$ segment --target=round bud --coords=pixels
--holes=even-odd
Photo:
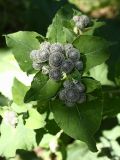
[[[61,90],[59,93],[59,98],[60,100],[65,101],[65,93],[66,95],[65,90]]]
[[[55,43],[51,45],[50,48],[50,53],[59,52],[61,52],[62,53],[64,49],[63,45],[60,43]]]
[[[43,41],[40,45],[40,49],[43,50],[47,50],[45,49],[49,50],[50,48],[50,43],[46,41],[44,43]]]
[[[49,69],[50,69],[48,65],[44,66],[42,68],[42,73],[45,75],[49,73]]]
[[[77,15],[73,17],[73,21],[75,22],[79,21],[80,17],[81,16],[77,16]]]
[[[90,23],[90,18],[86,15],[82,15],[81,14],[80,19],[79,21],[84,24],[84,27],[87,27]]]
[[[81,30],[85,28],[85,26],[83,22],[79,21],[77,22],[76,23],[76,27],[80,29]]]
[[[63,86],[66,88],[73,88],[74,87],[74,83],[73,82],[69,80],[65,80],[63,83]]]
[[[45,62],[49,60],[49,52],[46,48],[46,50],[39,50],[39,61],[42,62],[40,63]]]
[[[78,71],[82,71],[83,69],[83,62],[81,61],[77,61],[76,63],[75,61],[75,66]]]
[[[64,46],[65,52],[67,52],[72,49],[73,49],[73,45],[69,43]]]
[[[58,69],[51,69],[49,72],[49,78],[54,80],[57,81],[61,79],[62,78],[62,74],[60,70]]]
[[[75,86],[79,91],[80,92],[84,92],[85,91],[85,87],[84,84],[83,84],[80,82],[79,82],[75,84]]]
[[[43,64],[35,62],[34,60],[32,64],[32,65],[35,70],[41,70],[43,65]]]
[[[30,59],[34,61],[38,60],[39,59],[38,54],[39,56],[39,50],[32,50],[30,53]]]
[[[61,70],[66,73],[69,73],[73,70],[74,66],[73,62],[72,61],[68,59],[68,60],[63,61],[62,65],[61,66]]]
[[[55,52],[51,54],[49,58],[49,65],[54,68],[55,66],[55,68],[60,67],[64,59],[64,55],[62,53],[58,52]]]
[[[65,89],[66,94],[65,95],[66,101],[69,102],[74,103],[78,101],[80,96],[79,91],[78,90],[74,88],[69,88],[71,89]]]
[[[80,58],[80,53],[78,49],[74,48],[72,49],[67,52],[66,51],[66,56],[74,62],[78,61]]]
[[[81,104],[82,103],[86,101],[86,97],[85,93],[82,93],[80,96],[80,97],[77,103]]]

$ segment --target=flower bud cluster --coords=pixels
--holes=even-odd
[[[73,17],[73,21],[74,21],[77,28],[81,30],[82,30],[87,27],[90,23],[91,22],[89,17],[86,15],[82,15],[80,16],[75,16]]]
[[[86,101],[85,88],[85,87],[81,82],[77,81],[73,82],[75,81],[66,80],[66,82],[65,80],[63,84],[64,88],[59,92],[59,99],[65,102],[65,103],[68,107],[72,107],[73,106],[77,103],[82,103]]]
[[[48,74],[50,79],[57,81],[61,80],[63,78],[63,74],[69,74],[75,69],[79,70],[77,71],[82,71],[83,69],[83,62],[82,62],[80,57],[80,53],[78,49],[74,48],[72,44],[68,44],[70,43],[64,45],[60,43],[56,43],[50,44],[51,43],[44,41],[46,42],[44,42],[40,44],[40,48],[38,50],[34,50],[30,53],[30,57],[33,63],[33,68],[36,70],[41,70],[43,74]]]

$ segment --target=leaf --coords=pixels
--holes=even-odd
[[[100,87],[100,82],[95,80],[95,79],[88,77],[84,77],[83,76],[82,81],[86,87],[86,93],[91,93],[92,92],[96,89]]]
[[[69,42],[69,43],[73,41],[75,39],[75,35],[73,31],[73,27],[71,23],[71,20],[73,15],[73,11],[71,7],[69,6],[65,6],[63,7],[59,10],[55,16],[55,18],[53,20],[52,24],[49,26],[48,31],[46,36],[49,40],[50,41],[54,43],[55,42],[59,42],[64,43]]]
[[[8,106],[9,101],[8,98],[7,99],[4,95],[3,96],[1,92],[0,95],[0,106]]]
[[[29,108],[28,114],[29,112],[29,117],[30,118],[26,119],[26,124],[24,125],[28,128],[33,129],[38,129],[44,127],[46,123],[45,120],[46,116],[44,115],[39,114],[39,112],[35,109],[31,108],[30,110]]]
[[[33,151],[19,150],[18,149],[16,153],[17,155],[20,159],[21,160],[40,160],[37,156],[35,152]]]
[[[58,126],[60,126],[63,131],[70,136],[75,139],[78,139],[86,143],[87,143],[88,146],[90,150],[94,152],[97,151],[95,144],[95,140],[94,140],[93,136],[99,127],[101,119],[102,109],[102,104],[100,100],[96,100],[84,103],[80,105],[75,105],[75,106],[70,108],[66,106],[61,101],[57,100],[55,100],[52,104],[52,109],[54,116],[56,123],[57,121]]]
[[[44,76],[41,72],[38,72],[35,76],[32,82],[30,90],[26,93],[24,100],[25,103],[29,103],[28,102],[36,100],[41,89],[47,82],[48,78],[45,74]]]
[[[49,79],[46,84],[41,90],[38,96],[40,101],[40,99],[43,100],[47,100],[55,96],[61,85],[61,82],[57,82],[53,80]]]
[[[13,157],[15,156],[16,152],[17,149],[21,149],[30,150],[34,147],[36,146],[35,133],[32,129],[29,129],[24,126],[22,118],[20,116],[19,121],[19,122],[16,128],[11,127],[13,126],[6,125],[3,121],[1,125],[1,129],[0,146],[0,154],[1,156],[5,156],[6,158]],[[7,137],[9,136],[9,138]],[[8,134],[9,132],[9,135]]]
[[[24,101],[24,97],[26,93],[29,88],[29,87],[26,86],[15,78],[14,81],[12,89],[13,100],[14,102],[15,103],[19,105],[23,105],[24,103],[23,99]]]
[[[20,66],[21,69],[25,72],[29,73],[29,74],[33,72],[34,71],[32,67],[32,61],[30,59],[30,52],[35,49],[38,49],[39,47],[39,42],[37,38],[35,37],[39,37],[39,34],[35,32],[20,31],[12,34],[9,34],[5,36],[6,40],[7,46],[11,48],[13,53],[15,57],[15,58]]]
[[[87,35],[82,35],[75,39],[75,41],[73,43],[74,46],[82,53],[84,57],[82,58],[85,58],[85,71],[87,71],[91,68],[100,64],[106,61],[109,57],[108,48],[110,44],[105,40],[103,38]]]
[[[107,87],[106,89],[104,86],[103,91],[103,116],[108,117],[114,116],[118,114],[119,112],[120,114],[120,88],[113,87],[109,86],[109,88]]]
[[[95,67],[91,69],[90,68],[89,75],[98,81],[101,81],[99,82],[103,85],[109,85],[114,86],[114,83],[108,79],[108,66],[104,63],[102,63],[102,64]]]
[[[90,152],[88,148],[84,143],[79,141],[75,141],[75,142],[69,145],[67,151],[67,156],[68,154],[67,159],[68,160],[74,160],[72,159],[79,160],[96,160],[100,159],[98,160],[103,160],[103,156],[102,158],[98,157],[98,153],[94,153]],[[106,157],[104,157],[104,160],[108,160],[108,158]]]
[[[53,97],[54,97],[61,85],[61,82],[56,82],[50,79],[48,81],[48,77],[42,74],[43,73],[38,73],[34,78],[33,82],[32,83],[31,88],[27,93],[24,100],[25,102],[26,103],[30,101],[41,100],[41,101],[43,100],[47,100]]]
[[[75,106],[71,107],[67,107],[64,103],[57,99],[51,102],[51,107],[55,120],[60,128],[63,129],[64,132],[70,136],[75,139],[78,139],[86,143],[91,151],[96,151],[95,141],[93,136],[94,136],[95,133],[99,128],[101,122],[102,116],[102,99],[101,86],[99,82],[89,77],[83,77],[82,80],[86,87],[86,94],[88,94],[88,98],[89,96],[93,96],[92,100],[89,98],[84,103],[80,104],[76,104]]]
[[[93,24],[84,31],[86,32],[83,32],[83,35],[94,35],[95,31],[100,28],[104,26],[105,26],[105,22],[104,22],[93,20],[92,22]]]
[[[54,119],[50,120],[47,120],[46,126],[45,127],[48,133],[53,134],[51,135],[56,135],[60,130],[60,129],[54,120]]]

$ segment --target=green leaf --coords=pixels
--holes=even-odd
[[[95,80],[95,79],[88,77],[84,77],[83,76],[82,81],[86,87],[86,93],[90,93],[94,91],[95,89],[100,88],[101,84],[100,86],[100,82]]]
[[[38,72],[35,76],[31,84],[31,88],[30,89],[26,94],[24,100],[25,103],[27,103],[31,101],[36,101],[34,100],[38,99],[38,95],[42,87],[47,83],[48,78],[45,74],[44,76],[41,72]]]
[[[49,79],[46,84],[41,90],[38,96],[40,101],[40,98],[42,100],[46,100],[51,98],[55,96],[61,85],[61,82],[57,82],[53,80]]]
[[[26,86],[15,78],[13,83],[12,92],[13,99],[14,103],[16,103],[18,105],[23,105],[24,103],[24,97],[26,93],[29,88],[29,87]]]
[[[38,49],[39,47],[39,42],[37,38],[35,37],[39,37],[39,34],[35,32],[28,32],[24,31],[20,31],[12,34],[5,35],[6,39],[7,46],[11,48],[16,60],[17,60],[20,66],[20,67],[24,72],[31,73],[33,72],[32,63],[32,61],[30,59],[30,52],[35,49]]]
[[[119,87],[115,88],[117,87],[113,87],[109,86],[109,88],[107,87],[108,88],[104,87],[103,90],[103,116],[108,117],[114,116],[118,114],[119,112],[120,114],[120,89]]]
[[[31,150],[34,147],[36,147],[35,132],[31,129],[29,129],[24,126],[22,118],[20,116],[18,125],[14,129],[12,126],[6,125],[3,121],[1,125],[1,129],[0,146],[0,154],[1,156],[5,156],[6,158],[10,157],[14,157],[16,153],[16,150],[19,149]]]
[[[68,107],[60,101],[59,100],[55,100],[52,104],[52,109],[54,116],[55,120],[64,132],[70,136],[75,139],[78,139],[86,143],[91,151],[97,151],[94,138],[93,137],[93,136],[99,127],[100,126],[102,110],[102,104],[100,100],[96,100],[84,103],[80,105],[75,105],[75,106],[70,108]]]
[[[86,143],[88,143],[87,144],[91,151],[96,151],[95,141],[93,136],[94,136],[95,133],[99,128],[101,122],[102,116],[102,98],[101,87],[100,83],[92,78],[83,77],[82,80],[86,87],[86,92],[88,96],[87,101],[81,104],[76,104],[75,106],[71,107],[67,107],[64,103],[57,99],[56,100],[51,102],[51,107],[55,120],[60,128],[63,129],[64,132],[70,136],[75,139],[78,139]],[[88,97],[91,96],[93,97],[92,100]]]
[[[31,108],[30,110],[29,108],[28,114],[29,112],[29,117],[30,118],[26,119],[26,124],[24,125],[28,128],[33,129],[38,129],[44,127],[46,123],[45,121],[46,115],[43,115],[39,114],[39,112],[35,109]]]
[[[105,22],[101,22],[99,21],[93,20],[93,24],[84,31],[86,32],[83,32],[83,35],[94,35],[95,31],[101,27],[105,26]]]
[[[18,149],[16,153],[17,155],[20,159],[18,160],[40,160],[37,156],[35,152],[33,151],[19,150]],[[11,160],[12,160],[12,159],[11,158]],[[13,160],[14,160],[14,159],[13,158]]]
[[[67,153],[68,157],[67,155],[67,160],[74,160],[72,159],[79,160],[101,160],[105,159],[103,160],[108,160],[107,156],[103,158],[102,156],[102,158],[98,157],[98,153],[94,153],[90,152],[88,148],[84,143],[79,141],[75,141],[75,142],[69,145],[67,149]]]
[[[71,42],[75,39],[75,35],[73,31],[73,27],[71,23],[71,20],[73,15],[73,11],[71,7],[70,6],[67,6],[63,7],[59,10],[55,16],[55,18],[53,20],[52,24],[49,26],[48,31],[46,37],[50,40],[48,41],[55,42],[60,42],[62,43]]]
[[[114,83],[108,79],[108,68],[107,64],[103,63],[102,64],[95,67],[91,69],[90,68],[89,75],[98,81],[101,81],[99,82],[103,85],[109,85],[114,86]]]
[[[27,93],[24,100],[26,103],[30,101],[41,100],[47,100],[55,96],[57,92],[61,85],[61,82],[57,82],[50,79],[48,81],[48,77],[42,74],[43,73],[38,73],[34,78],[32,83],[31,88]]]
[[[100,64],[106,61],[109,57],[108,48],[110,44],[104,39],[103,38],[87,35],[82,35],[77,38],[76,39],[73,43],[73,44],[83,55],[84,60],[85,58],[85,71],[87,71],[91,68]]]
[[[50,120],[47,120],[46,126],[45,127],[48,132],[49,133],[53,135],[56,135],[60,130],[60,129],[54,120],[54,119]]]
[[[8,106],[9,101],[7,97],[6,99],[6,97],[1,94],[3,93],[0,93],[0,106]]]

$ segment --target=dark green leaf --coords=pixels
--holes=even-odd
[[[107,60],[109,56],[108,50],[109,44],[107,41],[102,38],[97,37],[93,36],[85,35],[81,35],[80,37],[76,38],[76,39],[73,43],[74,46],[82,53],[84,57],[83,57],[85,60],[85,71],[87,71],[91,68],[100,64]]]
[[[71,42],[75,39],[75,35],[73,31],[73,27],[71,23],[71,21],[73,14],[73,10],[70,8],[72,7],[66,6],[64,7],[58,11],[54,18],[52,23],[48,29],[47,36],[48,39],[52,42],[60,42],[62,43]]]
[[[20,31],[12,34],[5,35],[6,39],[7,46],[11,48],[14,55],[20,66],[22,70],[28,73],[32,73],[33,71],[32,65],[32,61],[30,59],[30,52],[35,49],[38,49],[39,47],[39,42],[37,38],[35,37],[39,37],[39,34],[35,32],[28,32],[24,31]]]
[[[54,119],[50,120],[47,120],[47,123],[45,127],[48,133],[53,134],[51,135],[56,135],[60,130],[60,129],[54,120]]]
[[[119,112],[120,114],[120,88],[112,87],[109,86],[109,88],[103,88],[103,116],[108,117],[114,116],[118,114]]]
[[[91,151],[96,151],[95,141],[93,137],[93,136],[99,127],[100,126],[102,110],[102,104],[100,100],[96,100],[84,103],[80,105],[76,105],[76,106],[70,108],[66,106],[61,102],[59,100],[55,100],[52,104],[52,109],[54,116],[55,119],[58,124],[63,130],[67,134],[75,139],[78,139],[82,141],[86,142]]]
[[[30,101],[41,100],[47,100],[51,98],[56,94],[58,90],[61,85],[61,82],[56,82],[52,80],[49,79],[48,81],[48,77],[44,75],[41,73],[37,73],[33,80],[31,87],[31,88],[27,93],[24,100],[26,103]]]
[[[82,80],[86,88],[86,93],[90,93],[94,91],[96,89],[100,87],[100,82],[97,81],[92,78],[88,77],[83,77]]]
[[[42,87],[47,83],[48,77],[44,75],[40,72],[38,72],[35,76],[32,82],[30,90],[26,93],[24,100],[25,103],[29,103],[28,102],[36,100],[38,97],[38,95]]]
[[[43,160],[39,158],[38,158],[35,152],[33,151],[28,151],[20,149],[18,150],[17,150],[16,154],[19,155],[20,159],[21,160]]]
[[[7,98],[0,93],[0,106],[8,106],[9,101],[8,98]]]
[[[105,22],[101,22],[99,21],[93,20],[93,24],[84,31],[86,32],[83,32],[83,35],[94,35],[95,31],[99,28],[105,25]]]

